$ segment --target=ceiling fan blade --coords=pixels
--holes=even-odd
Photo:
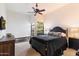
[[[45,9],[44,9],[40,10],[38,11],[41,12],[45,11]]]
[[[39,12],[40,16],[41,15],[43,14]]]
[[[33,7],[31,8],[35,11],[37,10]]]

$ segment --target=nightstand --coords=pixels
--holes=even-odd
[[[72,48],[78,50],[79,48],[79,39],[75,38],[71,38],[70,36],[69,41],[69,48]]]

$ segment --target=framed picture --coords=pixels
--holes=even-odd
[[[2,30],[6,28],[6,24],[5,26],[6,22],[3,17],[2,15],[0,18],[0,30]]]

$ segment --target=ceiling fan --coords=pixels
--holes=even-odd
[[[44,14],[41,12],[45,11],[45,9],[41,9],[41,11],[38,7],[38,4],[36,3],[35,7],[32,7],[32,8],[34,11],[34,16],[38,15],[37,14],[37,13],[41,15]]]

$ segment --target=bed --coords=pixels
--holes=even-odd
[[[63,52],[67,47],[67,42],[66,37],[61,37],[53,35],[37,35],[39,36],[35,36],[31,37],[30,42],[30,43],[32,47],[33,48],[43,56],[59,56],[63,54]],[[55,27],[49,31],[51,32],[51,31],[55,32],[59,32],[59,31],[65,33],[66,33],[65,30],[64,30],[60,27]],[[61,30],[62,31],[60,31],[60,30]]]

